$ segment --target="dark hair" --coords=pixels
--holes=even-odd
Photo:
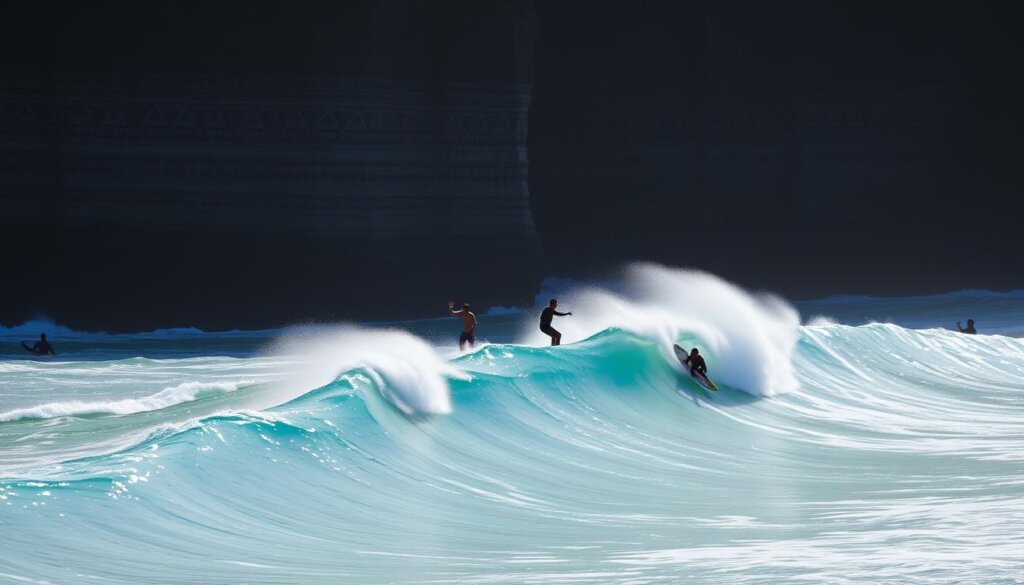
[[[557,299],[555,298],[551,298],[549,302],[549,305],[553,303],[557,303]]]
[[[46,333],[41,333],[41,339],[45,339],[46,337]]]
[[[470,308],[470,305],[467,303],[463,303],[462,308],[466,309]]]

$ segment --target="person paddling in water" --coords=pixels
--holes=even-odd
[[[704,358],[700,355],[697,348],[693,348],[686,360],[685,365],[689,366],[691,375],[698,373],[706,377],[707,371],[707,367]]]
[[[561,313],[556,310],[558,302],[557,299],[551,299],[548,306],[543,309],[540,319],[540,330],[551,337],[551,345],[556,346],[560,345],[561,333],[553,328],[551,325],[554,316],[571,316],[572,312]]]
[[[45,333],[41,333],[40,338],[33,346],[29,346],[26,342],[22,342],[23,347],[28,351],[37,355],[56,355],[51,345],[47,340]]]
[[[957,326],[960,332],[966,334],[978,334],[975,328],[973,319],[968,319],[966,328],[961,327],[960,322],[957,322]]]
[[[465,345],[468,343],[471,349],[475,344],[475,331],[478,323],[475,314],[470,311],[470,307],[468,303],[464,303],[459,311],[454,310],[454,302],[449,300],[448,304],[451,315],[459,317],[462,322],[462,332],[459,339],[459,345],[460,351],[464,350]]]

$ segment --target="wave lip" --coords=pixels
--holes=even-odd
[[[298,358],[298,362],[284,382],[289,393],[299,388],[304,393],[330,384],[343,375],[356,370],[364,370],[373,381],[381,395],[404,414],[449,414],[452,408],[448,379],[469,379],[469,375],[446,361],[424,340],[404,331],[366,328],[353,325],[341,325],[329,330],[319,327],[296,331],[277,342],[276,352]]]
[[[233,382],[188,382],[169,387],[151,395],[134,398],[91,402],[85,401],[68,401],[52,402],[29,407],[24,407],[0,413],[0,422],[9,422],[27,419],[49,419],[62,417],[98,414],[126,415],[159,410],[179,404],[193,401],[201,395],[216,392],[232,392],[255,381],[245,380]]]
[[[564,293],[559,309],[574,312],[573,316],[560,318],[554,325],[563,332],[563,340],[583,339],[605,329],[618,328],[657,341],[667,361],[681,371],[672,349],[673,342],[693,342],[707,357],[712,376],[716,381],[756,396],[768,396],[794,390],[799,386],[791,363],[799,334],[799,314],[779,298],[767,294],[753,295],[722,279],[704,272],[668,268],[657,264],[638,263],[629,266],[618,281],[591,286],[582,286]],[[532,324],[523,336],[526,344],[543,345],[549,340]]]

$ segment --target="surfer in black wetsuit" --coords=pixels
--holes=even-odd
[[[543,309],[540,319],[540,330],[551,337],[551,345],[556,346],[560,345],[561,333],[553,328],[551,324],[554,316],[571,316],[572,312],[561,313],[555,310],[558,303],[557,299],[551,299],[548,307]]]
[[[957,326],[960,332],[966,334],[978,334],[975,328],[973,319],[968,319],[966,328],[961,327],[960,322],[957,322]]]
[[[56,355],[50,343],[47,341],[45,333],[41,333],[40,340],[30,347],[27,343],[22,342],[23,347],[27,350],[37,355]]]
[[[704,358],[700,356],[697,348],[693,348],[687,358],[686,363],[690,368],[691,376],[698,372],[706,377],[707,371],[707,367]]]

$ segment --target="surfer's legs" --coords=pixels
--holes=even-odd
[[[561,333],[556,330],[548,323],[545,323],[540,326],[541,331],[548,335],[552,338],[551,343],[552,346],[556,346],[560,345]]]
[[[470,346],[470,348],[474,347],[475,343],[475,337],[472,332],[462,332],[461,336],[460,334],[459,345],[460,351],[463,351],[467,342]]]

